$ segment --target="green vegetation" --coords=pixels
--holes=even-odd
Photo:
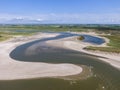
[[[48,31],[53,32],[51,31],[55,32],[59,32],[70,31],[75,31],[79,32],[82,31],[86,32],[89,30],[87,29],[81,28],[81,26],[77,25],[0,25],[0,36],[1,34],[0,41],[1,41],[5,40],[9,38],[14,35],[27,35],[25,36],[30,35],[32,35],[38,32],[44,32]]]
[[[81,32],[79,31],[86,32],[92,32],[103,33],[116,34],[120,34],[120,25],[107,25],[91,24],[49,24],[33,25],[35,24],[31,25],[31,24],[26,25],[22,24],[24,25],[20,24],[22,25],[0,25],[0,31],[8,32],[6,31],[13,32],[30,32],[28,33],[32,32],[47,31],[55,31],[59,32],[68,31]]]
[[[8,30],[0,29],[0,41],[3,41],[8,39],[16,35],[20,35],[27,36],[35,34],[33,32],[27,33],[29,32],[16,32],[13,30],[10,31],[8,28]],[[22,31],[24,31],[23,29]]]
[[[120,53],[120,35],[119,37],[120,33],[120,25],[107,25],[91,24],[65,24],[61,25],[63,24],[58,25],[60,24],[47,24],[45,25],[0,25],[0,41],[6,40],[7,39],[13,36],[14,35],[24,35],[26,36],[35,34],[37,32],[44,32],[48,31],[53,32],[51,31],[56,32],[63,32],[67,31],[78,32],[95,32],[101,34],[110,34],[108,35],[103,36],[107,38],[110,39],[110,43],[107,45],[110,47],[88,47],[85,49],[93,50],[97,50],[109,52],[115,52]],[[81,36],[77,39],[82,40],[85,38],[82,36]]]
[[[97,50],[107,52],[111,52],[120,53],[120,36],[118,35],[112,35],[108,36],[103,36],[105,37],[111,40],[110,41],[108,44],[109,47],[95,47],[89,46],[91,47],[87,47],[84,49],[91,50]]]
[[[80,40],[84,40],[85,39],[84,36],[79,36],[78,39]]]
[[[15,31],[25,30],[27,33],[27,29],[29,31],[33,30],[33,32],[36,31],[58,31],[56,32],[63,31],[84,31],[88,30],[80,27],[81,26],[73,25],[4,25],[0,26],[0,32],[1,30],[4,31],[2,30],[7,31],[12,31],[10,30]]]
[[[90,47],[86,47],[85,49],[90,50],[97,50],[107,52],[111,52],[120,53],[120,49],[112,47],[96,47],[88,46]]]
[[[107,44],[112,47],[120,48],[120,35],[111,35],[109,36],[103,36],[105,37],[109,39],[110,39],[110,43]]]
[[[10,38],[12,36],[10,35],[4,34],[0,34],[0,41],[3,41]]]

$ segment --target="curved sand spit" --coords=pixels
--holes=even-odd
[[[27,42],[29,42],[33,40],[36,40],[41,38],[50,37],[54,37],[59,34],[54,34],[40,33],[40,34],[25,38],[21,36],[22,37],[16,37],[8,41],[2,42],[0,44],[1,51],[0,52],[0,80],[7,80],[22,79],[42,77],[46,77],[61,76],[75,75],[80,73],[82,72],[82,68],[76,65],[70,64],[51,64],[36,62],[38,63],[34,62],[22,62],[14,60],[9,57],[9,53],[16,47]]]

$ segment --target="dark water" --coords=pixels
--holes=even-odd
[[[45,42],[43,41],[54,40],[67,37],[75,36],[75,34],[63,33],[62,32],[59,36],[51,38],[46,38],[32,42],[22,45],[13,50],[10,54],[10,57],[17,60],[24,62],[36,62],[63,63],[67,63],[80,64],[89,66],[93,67],[92,70],[94,75],[86,79],[80,80],[67,80],[51,78],[34,79],[26,80],[22,80],[4,81],[0,81],[0,90],[120,90],[120,71],[114,68],[108,64],[99,60],[98,60],[92,56],[79,52],[61,48],[53,47],[43,44]],[[86,38],[86,42],[88,42],[96,44],[101,44],[105,41],[100,38],[89,36],[87,35]],[[93,38],[94,40],[92,41],[91,38]],[[95,40],[97,41],[94,42],[94,41]],[[87,37],[91,37],[89,38]],[[90,41],[88,40],[90,39]],[[32,47],[32,51],[31,49]],[[102,43],[99,43],[100,42]],[[41,45],[42,44],[44,45]]]

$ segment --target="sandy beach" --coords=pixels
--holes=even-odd
[[[32,78],[47,77],[62,76],[66,76],[80,74],[82,72],[82,68],[79,66],[72,64],[52,64],[37,62],[22,62],[14,60],[13,59],[9,57],[9,53],[16,47],[25,43],[29,42],[43,38],[50,37],[54,37],[59,34],[57,34],[40,33],[39,34],[32,36],[26,38],[21,36],[18,37],[18,36],[11,39],[7,41],[1,42],[0,45],[1,50],[0,53],[0,80],[7,80],[24,79]]]
[[[79,66],[72,64],[67,63],[59,64],[53,64],[38,62],[24,62],[13,60],[9,55],[12,50],[18,46],[23,44],[29,42],[43,38],[50,37],[54,37],[60,34],[56,33],[38,33],[38,34],[31,36],[30,36],[26,38],[22,36],[17,36],[7,41],[1,42],[0,43],[0,49],[1,47],[0,56],[0,80],[9,80],[22,79],[35,78],[46,77],[63,76],[76,75],[81,73],[83,69]],[[56,40],[52,40],[45,42],[48,45],[52,46],[65,48],[74,50],[82,52],[93,55],[105,57],[103,58],[99,58],[99,59],[104,61],[119,69],[120,69],[120,59],[119,54],[109,53],[102,52],[96,51],[87,51],[83,49],[84,47],[89,46],[95,46],[95,45],[88,43],[77,40],[76,37],[68,37],[68,38]],[[107,43],[110,41],[106,39],[105,38],[106,42],[100,46],[106,46],[106,43]],[[93,33],[89,33],[89,35],[92,35],[97,36],[97,34]],[[86,34],[85,32],[84,34]]]

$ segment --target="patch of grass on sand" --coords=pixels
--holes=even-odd
[[[120,36],[118,35],[111,35],[107,36],[107,35],[103,37],[105,37],[111,40],[110,41],[107,45],[110,47],[96,47],[90,46],[85,48],[85,49],[90,50],[95,50],[107,52],[111,52],[120,53]]]
[[[3,41],[9,39],[11,36],[10,35],[0,34],[0,41]]]
[[[84,40],[86,38],[84,36],[80,36],[79,35],[78,40]]]
[[[19,32],[21,33],[17,32],[0,32],[0,41],[4,41],[8,39],[13,37],[14,36],[18,35],[27,36],[33,35],[35,33],[31,33]]]
[[[90,50],[96,50],[100,51],[109,52],[120,53],[120,49],[112,47],[96,47],[88,46],[90,47],[86,47],[85,49]]]

